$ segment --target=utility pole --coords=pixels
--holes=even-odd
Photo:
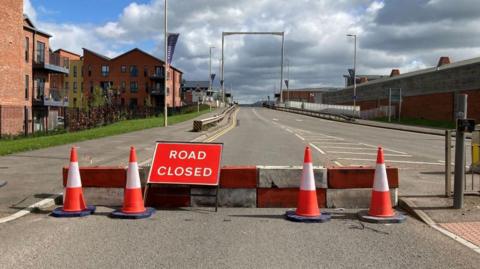
[[[168,67],[168,51],[167,53],[168,47],[168,42],[167,21],[167,1],[169,0],[165,0],[164,3],[165,3],[164,8],[164,41],[165,45],[164,52],[164,126],[167,127],[168,125],[168,117],[167,98],[167,87]]]
[[[211,46],[209,49],[209,91],[211,92],[212,83],[212,79],[211,75],[212,75],[211,69],[212,63],[211,64],[212,60],[212,49],[216,47]]]
[[[347,36],[352,37],[354,37],[354,48],[353,71],[353,116],[355,116],[355,109],[357,96],[356,93],[356,59],[357,41],[357,35],[355,34],[347,34]]]
[[[222,102],[225,103],[225,98],[224,81],[224,38],[225,34],[226,33],[222,32],[222,49],[221,66],[221,82],[220,80],[221,85],[222,97]]]

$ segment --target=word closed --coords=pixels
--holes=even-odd
[[[157,143],[147,183],[178,184],[207,185],[218,185],[221,156],[223,145],[210,143],[206,144],[194,143],[184,143],[160,142]]]

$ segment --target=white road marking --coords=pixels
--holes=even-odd
[[[308,144],[322,154],[324,154],[326,153],[315,145],[311,143]]]
[[[293,133],[293,131],[291,129],[287,128],[286,127],[286,131],[291,132],[289,133]]]
[[[341,141],[344,139],[340,139],[326,138],[312,138],[308,140],[313,141]]]
[[[304,141],[305,141],[305,138],[295,133],[295,137],[296,136],[300,139]]]
[[[38,209],[49,207],[55,204],[55,198],[46,198],[27,207],[27,208],[20,210],[13,214],[9,216],[2,218],[0,218],[0,224],[8,222],[19,218],[28,214],[32,212],[33,210]],[[62,195],[62,193],[59,193],[55,195]]]
[[[428,162],[414,161],[410,161],[392,160],[387,160],[386,163],[398,163],[413,164],[417,164],[436,165],[441,165],[443,166],[445,164],[439,163]],[[353,158],[339,158],[337,159],[345,160],[364,161],[374,162],[377,160],[375,159],[371,159]]]
[[[402,154],[409,154],[404,152],[394,150],[389,148],[383,147],[381,147],[385,150],[386,150],[397,153]],[[360,144],[370,147],[374,148],[378,148],[378,146],[373,145],[364,143],[360,143]]]
[[[377,156],[377,153],[359,152],[351,152],[333,151],[327,151],[328,153],[343,154],[361,155],[366,155]],[[386,154],[385,152],[384,156],[397,157],[408,157],[408,158],[412,157],[412,155],[394,154]]]
[[[279,120],[275,118],[271,119],[274,121],[278,121]]]
[[[349,149],[354,150],[352,149],[359,150],[375,150],[377,149],[367,148],[362,148],[350,147],[346,147],[330,146],[324,146],[324,148],[339,149]]]
[[[304,120],[299,119],[296,119],[297,122],[302,122]]]
[[[342,167],[343,166],[340,162],[336,161],[333,162],[338,166]]]
[[[359,145],[358,143],[354,143],[340,142],[322,142],[322,145]]]

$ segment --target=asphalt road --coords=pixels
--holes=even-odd
[[[354,211],[328,210],[334,214],[332,222],[321,224],[300,224],[283,220],[284,209],[248,209],[220,208],[217,214],[212,209],[194,208],[158,211],[152,218],[143,220],[118,220],[107,218],[112,209],[101,207],[96,215],[78,219],[58,219],[48,216],[49,210],[34,213],[17,220],[0,225],[0,263],[2,268],[54,268],[58,267],[105,268],[153,267],[162,268],[352,268],[478,268],[480,258],[478,254],[411,217],[405,223],[397,225],[375,225],[358,222]],[[225,143],[222,163],[234,165],[301,165],[305,145],[314,145],[314,163],[323,165],[374,164],[375,145],[380,144],[386,146],[387,161],[404,161],[390,163],[401,168],[400,193],[441,192],[441,176],[435,173],[442,170],[441,160],[443,140],[439,137],[345,124],[259,108],[241,108],[238,114],[238,126],[216,140]],[[187,123],[163,129],[159,128],[80,144],[81,162],[87,162],[94,155],[93,164],[124,164],[130,143],[138,143],[140,161],[150,157],[154,141],[158,139],[178,140],[195,138],[195,134],[189,133]],[[55,177],[53,191],[58,191],[59,168],[68,162],[68,145],[24,154],[35,156],[35,160],[41,160],[42,156],[53,157],[44,160],[52,166],[43,170]],[[20,173],[28,180],[35,181],[34,173],[39,167],[30,166]],[[32,193],[46,192],[49,186],[41,186]],[[10,165],[17,165],[14,160],[31,157],[15,156]],[[44,185],[51,184],[46,177]]]
[[[65,145],[9,155],[0,157],[0,179],[8,181],[8,184],[0,189],[0,218],[11,214],[49,196],[63,191],[61,180],[61,168],[69,164],[70,149],[72,144]],[[131,145],[136,146],[137,158],[140,163],[152,157],[155,144],[157,140],[176,140],[189,141],[199,136],[199,133],[191,132],[192,126],[192,120],[169,126],[150,129],[81,142],[73,144],[79,147],[78,152],[79,164],[87,166],[102,165],[128,165],[129,151]],[[208,113],[200,117],[208,117]]]
[[[242,107],[238,115],[239,126],[216,140],[225,143],[223,160],[225,164],[244,165],[250,164],[279,165],[302,165],[304,147],[308,145],[312,147],[314,163],[325,166],[336,165],[344,166],[349,165],[375,165],[377,147],[381,145],[384,149],[386,164],[400,169],[400,195],[440,195],[444,193],[444,181],[445,154],[444,137],[439,136],[364,126],[325,120],[302,115],[262,108],[256,108]]]
[[[408,219],[406,223],[399,225],[384,225],[362,224],[349,212],[335,212],[332,222],[321,224],[292,223],[283,219],[284,209],[248,209],[220,208],[217,214],[210,209],[160,210],[150,219],[138,220],[116,220],[106,217],[110,209],[100,208],[100,214],[78,219],[58,219],[50,217],[43,212],[28,215],[20,220],[0,226],[0,263],[2,268],[279,268],[477,268],[480,261],[479,255],[413,219]]]

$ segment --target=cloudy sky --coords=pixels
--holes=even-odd
[[[451,60],[456,61],[480,56],[480,5],[478,0],[335,0],[171,0],[168,5],[169,13],[168,21],[169,31],[180,33],[173,64],[184,71],[184,78],[188,80],[208,80],[209,47],[214,45],[212,68],[218,79],[222,31],[285,31],[285,56],[288,61],[291,88],[335,86],[339,87],[344,84],[343,76],[353,64],[353,40],[345,35],[349,33],[358,35],[357,74],[388,74],[392,68],[399,68],[402,73],[435,65],[440,56],[450,56]],[[53,49],[62,48],[81,54],[83,46],[108,56],[115,56],[136,46],[163,59],[163,0],[140,0],[136,1],[120,0],[24,0],[24,9],[40,29],[52,33],[51,45]],[[225,85],[232,88],[237,100],[248,102],[264,99],[280,86],[280,64],[281,38],[272,36],[228,36],[225,43]]]

